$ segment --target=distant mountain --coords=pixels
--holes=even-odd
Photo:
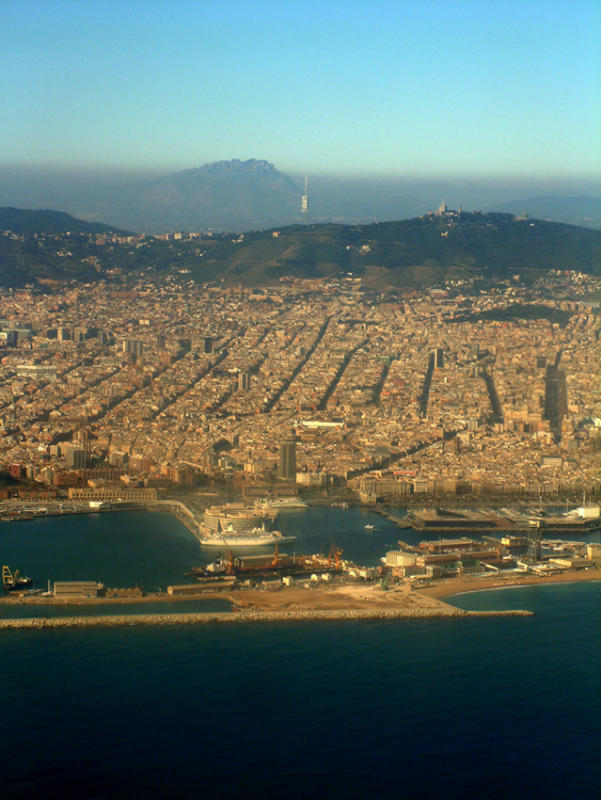
[[[508,212],[518,215],[528,214],[539,219],[555,221],[592,228],[601,228],[601,198],[587,195],[581,196],[562,196],[546,195],[496,204],[490,208],[491,211]]]
[[[592,180],[554,182],[512,179],[469,180],[457,178],[372,175],[309,175],[309,217],[302,220],[299,212],[304,174],[283,174],[265,160],[234,160],[217,162],[171,174],[126,170],[46,169],[0,166],[0,206],[34,209],[62,209],[77,218],[150,234],[185,230],[246,231],[308,222],[319,223],[330,222],[353,225],[411,218],[435,209],[444,198],[451,206],[511,213],[601,229],[601,201],[597,184]]]
[[[9,230],[18,234],[31,234],[35,233],[52,234],[63,234],[67,232],[82,233],[124,233],[118,229],[99,223],[87,222],[60,211],[48,210],[32,210],[7,207],[0,207],[0,230]]]
[[[228,230],[233,231],[265,228],[276,225],[289,224],[300,217],[301,189],[288,177],[276,169],[274,165],[264,160],[251,159],[246,161],[235,160],[214,162],[195,168],[130,185],[119,197],[110,198],[98,210],[99,216],[141,232]]]

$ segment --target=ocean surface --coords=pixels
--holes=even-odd
[[[6,631],[0,636],[3,733],[0,757],[4,797],[159,798],[345,797],[446,798],[598,798],[601,775],[601,583],[582,583],[460,594],[452,602],[469,609],[529,608],[534,617],[516,618],[277,623],[222,626]],[[90,578],[112,585],[144,585],[149,589],[184,580],[182,572],[210,557],[178,522],[169,516],[131,513],[25,522],[0,526],[1,561],[36,576],[36,580]],[[386,548],[415,536],[362,509],[312,509],[282,518],[281,529],[298,532],[297,551],[327,550],[330,535],[350,558],[375,563]],[[374,524],[379,530],[367,533],[364,524]]]

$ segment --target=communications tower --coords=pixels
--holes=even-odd
[[[308,180],[308,176],[305,176],[305,186],[304,193],[301,199],[301,214],[306,217],[308,216],[309,210]]]

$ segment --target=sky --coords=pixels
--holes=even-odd
[[[389,175],[495,177],[601,177],[601,4],[596,0],[328,0],[299,2],[282,0],[170,0],[0,0],[0,166],[106,169],[176,170],[222,159],[265,158],[284,171],[340,175]]]

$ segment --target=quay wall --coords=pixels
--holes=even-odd
[[[356,609],[245,611],[168,614],[145,614],[39,618],[6,619],[0,620],[0,631],[6,630],[64,628],[79,627],[108,627],[142,625],[164,625],[269,622],[313,621],[322,620],[369,620],[434,618],[453,617],[519,617],[532,616],[534,612],[523,610],[491,611],[466,611],[449,607],[405,610],[395,609]]]

